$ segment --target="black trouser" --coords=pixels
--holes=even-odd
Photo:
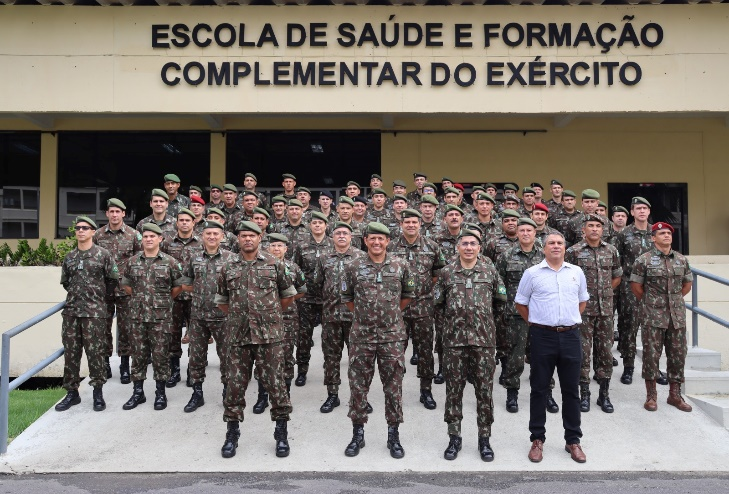
[[[582,354],[580,334],[578,329],[562,332],[558,332],[530,325],[531,350],[530,355],[531,364],[530,382],[531,386],[530,403],[530,418],[529,427],[531,434],[530,441],[539,440],[545,441],[546,399],[550,386],[550,380],[556,367],[562,394],[562,416],[565,432],[564,436],[567,444],[579,444],[582,436],[580,408],[579,383]]]

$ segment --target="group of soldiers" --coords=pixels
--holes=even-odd
[[[339,406],[340,365],[345,347],[348,353],[349,412],[354,434],[344,453],[355,457],[365,445],[364,427],[372,410],[367,398],[376,363],[383,384],[388,448],[395,459],[405,456],[398,429],[403,420],[402,393],[406,349],[410,340],[422,406],[437,409],[431,384],[446,384],[445,420],[450,441],[443,457],[453,461],[461,448],[462,396],[466,382],[474,384],[477,400],[478,450],[483,461],[492,461],[493,381],[497,364],[502,365],[498,382],[507,389],[506,411],[517,413],[520,381],[529,353],[528,324],[515,309],[514,297],[525,270],[543,261],[547,236],[563,236],[569,246],[565,260],[584,270],[590,295],[580,328],[583,358],[580,383],[581,412],[590,411],[590,372],[599,384],[597,404],[606,414],[614,411],[608,391],[615,362],[611,350],[616,337],[623,362],[622,383],[632,384],[638,329],[642,329],[647,410],[656,410],[656,384],[664,378],[671,387],[668,403],[684,411],[692,410],[680,395],[686,349],[683,297],[690,290],[691,272],[685,257],[670,249],[673,229],[668,223],[649,224],[650,202],[634,196],[629,207],[613,206],[610,219],[598,192],[588,188],[580,194],[581,210],[576,207],[577,195],[552,179],[550,201],[543,200],[543,187],[535,182],[520,190],[514,183],[505,185],[500,199],[493,183],[473,187],[468,201],[461,185],[443,177],[440,190],[421,173],[415,173],[412,192],[401,179],[394,181],[389,195],[379,174],[372,174],[368,197],[357,182],[350,181],[340,197],[323,190],[314,206],[310,189],[297,186],[295,175],[282,174],[282,193],[269,199],[256,189],[257,177],[247,172],[242,191],[235,184],[211,185],[207,202],[200,187],[190,185],[188,196],[181,195],[178,175],[164,175],[163,188],[151,190],[150,214],[133,228],[125,223],[126,205],[118,198],[107,199],[107,225],[99,228],[92,218],[80,215],[74,225],[79,246],[64,259],[61,281],[69,293],[63,314],[64,384],[67,394],[55,408],[61,412],[80,402],[78,391],[81,350],[86,350],[95,411],[105,410],[102,386],[112,376],[109,359],[113,352],[112,319],[116,316],[121,383],[133,383],[133,393],[123,407],[126,411],[146,402],[144,383],[150,362],[156,384],[154,409],[167,408],[166,390],[181,381],[182,344],[188,343],[187,385],[193,390],[184,412],[193,412],[205,403],[203,391],[209,344],[215,341],[220,362],[226,436],[221,452],[226,459],[235,455],[246,405],[245,393],[252,376],[258,381],[258,397],[252,413],[262,413],[270,405],[277,456],[289,456],[287,425],[291,414],[290,385],[306,386],[315,327],[320,323],[326,396],[319,411],[329,413]],[[667,377],[657,367],[664,345],[668,356]],[[550,393],[545,407],[554,414],[560,409]],[[615,310],[618,314],[617,333],[613,332]]]

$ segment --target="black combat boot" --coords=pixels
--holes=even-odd
[[[305,386],[307,379],[307,372],[299,372],[299,373],[295,381],[295,385],[299,387],[301,387]]]
[[[656,380],[656,383],[660,385],[668,385],[669,383],[667,377],[667,375],[663,372],[659,370],[659,376]]]
[[[433,383],[436,384],[442,384],[446,381],[445,380],[442,370],[442,365],[441,363],[442,359],[439,359],[439,362],[438,369],[433,379]]]
[[[119,368],[120,372],[120,382],[123,384],[128,384],[131,382],[130,375],[130,356],[121,356],[121,363]]]
[[[274,434],[274,438],[276,441],[276,457],[286,457],[290,454],[290,449],[289,444],[287,438],[287,419],[277,419]]]
[[[612,360],[612,365],[613,367],[617,367],[619,364],[616,358],[613,357]]]
[[[486,462],[490,462],[494,460],[494,452],[490,446],[489,437],[483,436],[479,438],[478,443],[478,447],[480,455],[482,460]]]
[[[614,413],[614,408],[609,397],[609,385],[610,381],[608,379],[604,379],[600,382],[600,386],[599,395],[596,404],[601,407],[602,411],[606,413]]]
[[[193,387],[193,382],[191,376],[189,366],[186,371],[186,386],[189,387]]]
[[[450,434],[449,437],[450,438],[449,443],[444,453],[444,458],[447,460],[454,460],[457,458],[458,454],[462,447],[462,438],[459,436]]]
[[[238,444],[238,440],[240,437],[239,422],[235,421],[227,421],[227,427],[226,438],[224,444],[221,449],[221,453],[223,458],[230,458],[235,456]]]
[[[105,357],[105,361],[106,377],[107,379],[111,379],[112,377],[112,372],[110,364],[110,357],[106,356],[108,357]]]
[[[500,359],[501,367],[501,371],[498,380],[499,384],[503,386],[504,380],[504,374],[507,361],[507,357],[503,357]]]
[[[180,368],[180,357],[170,357],[170,376],[165,384],[167,388],[171,388],[175,387],[177,383],[181,381]]]
[[[156,383],[156,388],[154,406],[154,410],[164,410],[167,406],[167,402],[165,384],[165,380],[157,380]]]
[[[624,370],[620,380],[623,384],[629,385],[632,384],[633,378],[634,367],[624,367]]]
[[[258,382],[258,398],[251,411],[255,414],[262,414],[269,405],[268,394],[260,380]]]
[[[413,365],[417,365],[419,361],[419,355],[417,351],[414,347],[413,352],[413,353],[410,360],[410,364]]]
[[[340,405],[340,401],[338,397],[338,394],[334,393],[328,393],[328,397],[322,405],[321,404],[320,411],[322,413],[328,413],[332,412],[334,408],[338,407]]]
[[[519,389],[507,389],[506,410],[511,413],[517,413],[519,409],[518,404],[518,395]]]
[[[66,411],[71,407],[80,403],[81,401],[78,390],[73,390],[67,392],[66,396],[55,406],[55,411]]]
[[[374,410],[373,409],[372,405],[368,402],[367,401],[366,412],[368,415],[373,413]]]
[[[580,408],[581,412],[585,413],[590,411],[590,396],[591,394],[589,388],[589,384],[580,383]]]
[[[551,413],[558,413],[559,411],[559,407],[553,397],[552,392],[550,389],[547,395],[546,406],[547,411]]]
[[[430,389],[421,389],[420,397],[420,401],[426,409],[431,410],[436,409],[437,405],[433,397],[432,393]]]
[[[358,455],[361,449],[365,447],[364,430],[364,426],[360,424],[353,424],[353,437],[351,441],[348,445],[345,450],[345,455],[349,457],[353,457]]]
[[[202,387],[202,383],[196,383],[192,385],[193,389],[193,393],[188,403],[184,408],[184,412],[188,413],[193,412],[205,404],[203,392]]]
[[[143,389],[144,380],[140,380],[138,381],[134,381],[133,388],[133,393],[129,400],[123,405],[123,410],[130,410],[136,408],[137,405],[142,404],[146,402],[146,398]]]
[[[390,451],[391,457],[398,459],[403,458],[405,454],[404,450],[400,443],[398,426],[397,425],[393,426],[388,426],[388,433],[387,446]]]
[[[103,395],[102,390],[102,386],[98,386],[93,388],[93,411],[102,411],[106,409],[106,404]]]

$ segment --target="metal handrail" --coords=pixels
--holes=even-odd
[[[2,355],[0,363],[0,454],[7,453],[9,407],[9,392],[18,387],[64,354],[63,347],[57,350],[11,382],[9,381],[10,363],[10,339],[35,325],[62,310],[67,302],[63,301],[2,334]]]
[[[727,279],[699,269],[691,268],[693,280],[692,285],[692,300],[690,304],[686,302],[685,305],[688,310],[692,311],[692,347],[698,347],[698,316],[700,315],[724,327],[729,328],[729,322],[698,307],[698,277],[701,276],[726,286],[729,286],[729,279]]]

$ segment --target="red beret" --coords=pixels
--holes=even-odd
[[[674,233],[674,229],[670,224],[663,222],[660,222],[653,224],[651,231],[656,232],[660,230],[667,229],[671,231],[671,233]]]
[[[460,190],[462,192],[464,192],[464,187],[463,185],[459,183],[455,183],[454,185],[453,183],[453,187]]]
[[[533,205],[535,210],[539,210],[549,213],[549,209],[548,208],[545,204],[541,203],[537,203]]]
[[[207,204],[206,203],[202,197],[197,196],[193,196],[190,198],[191,202],[198,203],[203,205]]]

